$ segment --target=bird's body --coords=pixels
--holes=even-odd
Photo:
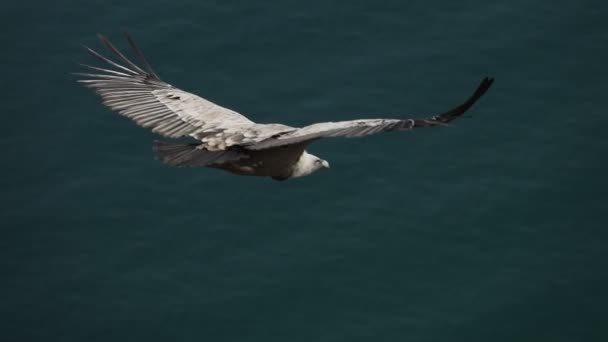
[[[270,177],[276,180],[284,180],[290,178],[305,176],[321,168],[329,168],[329,164],[325,161],[306,152],[304,143],[290,145],[260,150],[250,150],[232,146],[225,151],[209,151],[201,144],[181,144],[156,141],[153,146],[157,156],[164,162],[170,165],[177,166],[185,165],[192,166],[204,166],[221,169],[238,175]],[[219,158],[210,163],[206,158]]]
[[[129,35],[126,36],[145,70],[128,59],[105,38],[100,36],[102,42],[123,64],[116,63],[87,48],[92,55],[110,65],[112,69],[84,66],[100,73],[77,73],[87,78],[78,81],[93,89],[103,98],[103,103],[111,109],[160,135],[170,138],[191,137],[198,142],[186,144],[156,141],[153,146],[156,156],[166,164],[174,166],[198,166],[222,169],[240,175],[270,177],[277,180],[306,176],[318,170],[329,168],[329,163],[307,152],[306,147],[313,141],[327,137],[359,137],[382,132],[408,130],[415,128],[444,125],[463,114],[485,93],[492,83],[492,79],[484,79],[473,95],[461,105],[445,113],[422,119],[364,119],[347,121],[319,123],[300,128],[277,124],[265,124],[255,123],[237,112],[227,109],[202,98],[174,87],[162,81],[151,68]]]

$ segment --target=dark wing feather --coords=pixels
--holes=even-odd
[[[184,144],[160,141],[154,141],[153,150],[157,158],[166,164],[179,167],[199,167],[216,165],[249,157],[234,148],[218,151],[208,151],[201,143],[188,144]]]
[[[140,61],[146,68],[148,73],[154,77],[158,79],[159,78],[150,65],[145,57],[141,51],[135,43],[132,37],[129,33],[125,32],[125,35],[131,47],[137,56],[140,60]]]

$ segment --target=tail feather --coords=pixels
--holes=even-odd
[[[171,166],[182,167],[203,167],[240,159],[246,156],[236,150],[215,151],[210,151],[199,147],[201,143],[187,144],[183,144],[160,141],[155,141],[153,145],[153,150],[157,159],[161,160],[162,162]]]

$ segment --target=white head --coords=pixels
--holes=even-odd
[[[323,169],[329,169],[329,163],[326,161],[304,151],[297,162],[294,166],[291,176],[292,178],[306,176],[313,173],[318,170]]]

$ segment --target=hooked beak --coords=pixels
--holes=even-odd
[[[331,168],[330,167],[329,163],[325,160],[322,161],[322,166],[327,169]]]

